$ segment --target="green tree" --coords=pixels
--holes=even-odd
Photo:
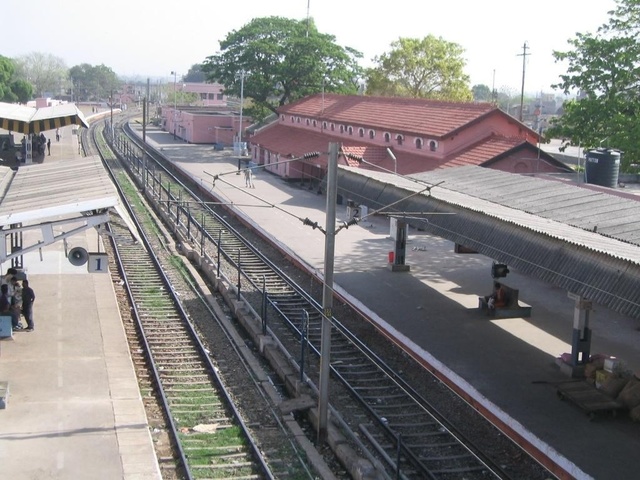
[[[11,103],[20,102],[25,103],[32,98],[33,88],[31,84],[25,80],[17,77],[16,70],[16,63],[11,59],[0,55],[0,101]]]
[[[482,84],[472,86],[472,93],[474,101],[483,102],[489,102],[493,100],[492,90],[486,85]]]
[[[578,97],[564,103],[562,116],[553,121],[547,132],[547,136],[565,139],[563,146],[578,145],[588,149],[604,145],[624,151],[621,167],[624,172],[630,164],[640,161],[640,146],[637,141],[640,131],[640,97],[638,92],[640,73],[640,66],[637,60],[640,56],[640,44],[637,39],[640,28],[640,0],[617,0],[617,8],[611,12],[608,22],[602,25],[596,33],[579,33],[567,42],[574,48],[565,52],[554,51],[555,60],[568,62],[567,73],[561,76],[561,82],[553,86],[561,89],[566,94],[578,92]]]
[[[23,79],[16,79],[11,84],[11,89],[13,96],[14,100],[11,101],[15,102],[26,103],[33,98],[33,87],[30,83]]]
[[[63,59],[52,55],[39,52],[32,52],[32,53],[16,58],[16,71],[17,79],[22,79],[28,81],[33,87],[34,93],[40,97],[51,96],[56,96],[63,93],[68,75],[67,67]]]
[[[464,49],[456,43],[449,42],[440,37],[429,35],[423,39],[411,38],[401,38],[391,44],[391,51],[375,58],[377,66],[367,71],[367,93],[376,95],[413,97],[457,101],[469,101],[473,99],[469,84],[469,76],[464,73],[465,61],[462,56]]]
[[[190,68],[186,75],[181,80],[185,82],[196,83],[203,83],[206,81],[206,77],[202,69],[202,64],[193,64]]]
[[[93,66],[87,63],[74,66],[70,69],[68,74],[72,86],[74,97],[79,101],[100,101],[108,99],[111,95],[111,91],[118,91],[122,83],[118,78],[116,74],[108,67],[102,64],[97,66]]]
[[[13,99],[13,95],[11,87],[11,82],[14,75],[15,70],[15,66],[12,60],[4,56],[0,56],[0,101],[9,102],[15,101]]]
[[[276,112],[277,107],[311,94],[322,91],[342,93],[356,93],[358,80],[362,75],[362,70],[356,62],[362,55],[355,50],[335,44],[335,37],[318,32],[313,21],[300,21],[279,17],[255,18],[239,30],[230,32],[220,44],[220,52],[207,58],[201,67],[209,82],[223,83],[227,95],[241,97],[252,99],[246,113],[258,120],[265,118],[267,113]]]

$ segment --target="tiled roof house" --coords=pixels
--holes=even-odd
[[[332,94],[317,94],[280,107],[278,120],[257,131],[250,139],[253,161],[273,173],[289,179],[322,178],[326,172],[328,143],[333,142],[341,144],[343,153],[357,155],[365,160],[359,162],[341,154],[338,163],[408,174],[464,165],[475,165],[517,173],[546,173],[571,171],[565,165],[537,148],[538,134],[527,126],[488,103],[460,103],[398,97],[351,96]],[[289,162],[285,161],[316,151],[321,152],[321,157]]]

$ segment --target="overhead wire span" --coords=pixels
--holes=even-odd
[[[380,166],[365,160],[363,156],[347,153],[342,150],[342,154],[346,157],[357,161],[378,169],[386,173],[392,174],[404,179],[423,185],[429,185],[429,190],[433,187],[441,185],[445,181],[442,181],[436,184],[430,184],[430,183],[407,175],[403,175]]]
[[[315,230],[316,229],[320,230],[322,233],[326,234],[325,230],[319,226],[317,222],[313,222],[307,218],[303,218],[292,213],[273,203],[269,202],[261,197],[250,192],[227,181],[223,179],[218,179],[223,183],[235,189],[239,190],[245,194],[259,201],[264,203],[266,205],[244,205],[251,207],[267,207],[276,209],[300,221],[305,225],[310,226]],[[240,204],[235,204],[231,202],[234,206],[240,206]]]
[[[336,235],[341,229],[346,229],[350,226],[354,225],[368,217],[380,213],[386,213],[386,212],[383,211],[389,208],[414,196],[419,195],[427,191],[430,191],[431,187],[430,186],[399,199],[398,200],[380,208],[381,209],[374,210],[359,219],[353,218],[346,222],[342,225],[336,229]],[[387,214],[392,215],[395,213],[388,213]]]
[[[301,160],[305,160],[319,157],[321,154],[321,152],[315,151],[306,153],[301,156],[277,162],[272,162],[267,164],[259,165],[255,165],[245,168],[251,168],[252,170],[263,169],[267,167],[276,166],[297,161]],[[222,177],[222,176],[234,174],[235,176],[240,170],[240,168],[216,174],[212,174],[208,172],[204,171],[204,173],[212,177],[213,177],[213,186],[215,186],[215,181]]]

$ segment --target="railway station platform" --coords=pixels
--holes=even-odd
[[[43,248],[41,252],[28,253],[23,256],[24,270],[35,293],[34,314],[35,328],[33,332],[18,331],[10,338],[0,340],[0,381],[9,383],[5,409],[0,409],[0,478],[16,480],[56,479],[61,480],[94,479],[159,480],[161,477],[145,412],[118,307],[111,274],[87,273],[87,266],[74,266],[66,259],[63,241]],[[45,133],[51,140],[51,154],[44,157],[43,162],[71,162],[79,156],[76,139],[70,127],[61,128],[62,138],[56,143],[54,131]],[[68,239],[68,248],[79,246],[94,252],[99,239],[95,229],[91,229]],[[3,274],[9,266],[8,262],[2,266]],[[25,233],[25,244],[30,233]]]
[[[413,229],[409,231],[406,259],[410,272],[395,272],[388,268],[388,253],[394,249],[388,217],[372,216],[336,234],[334,277],[337,291],[359,307],[370,318],[429,365],[443,372],[470,395],[480,407],[506,424],[524,440],[551,457],[566,471],[580,479],[636,479],[640,468],[640,425],[633,423],[625,413],[613,418],[604,416],[591,422],[582,410],[558,399],[556,385],[570,379],[556,364],[556,358],[571,349],[574,302],[561,289],[513,271],[503,280],[508,286],[519,290],[520,301],[532,306],[530,318],[493,319],[478,311],[478,297],[491,293],[493,279],[490,275],[492,259],[478,254],[456,254],[452,243]],[[310,270],[320,275],[324,267],[324,237],[321,232],[304,225],[301,220],[306,217],[324,227],[326,197],[257,169],[253,179],[256,188],[246,189],[244,175],[236,175],[239,160],[229,151],[215,151],[211,145],[190,145],[161,130],[147,127],[146,141],[208,190],[214,191],[220,198],[234,204],[249,223],[261,229]],[[622,358],[632,370],[640,374],[639,322],[595,305],[590,324],[593,334],[591,354],[601,353]],[[347,220],[347,205],[337,205],[338,220]],[[213,186],[213,175],[220,175]]]

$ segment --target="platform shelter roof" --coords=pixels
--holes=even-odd
[[[21,166],[17,171],[6,167],[0,167],[0,263],[41,247],[72,236],[87,228],[97,228],[109,222],[109,212],[112,208],[129,224],[129,216],[120,201],[118,193],[103,165],[99,156],[77,158],[67,162],[54,162]],[[35,241],[21,246],[17,252],[8,247],[8,238],[28,230],[40,230],[40,235],[32,236]]]
[[[83,127],[88,128],[88,123],[82,113],[75,104],[66,104],[40,108],[34,108],[16,104],[4,103],[0,102],[0,128],[10,131],[27,135],[30,134],[38,134],[42,132],[71,125],[77,125]]]

